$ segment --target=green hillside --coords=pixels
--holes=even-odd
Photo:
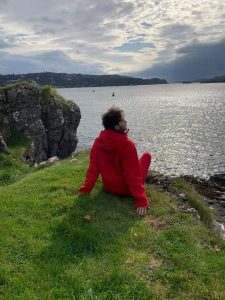
[[[132,199],[113,196],[103,191],[99,180],[91,195],[79,196],[76,191],[84,179],[88,160],[88,153],[82,152],[73,159],[61,161],[50,167],[40,169],[32,168],[26,171],[26,167],[20,165],[18,157],[11,161],[11,169],[15,161],[14,173],[19,172],[17,176],[11,171],[11,180],[0,185],[0,299],[149,299],[225,299],[225,244],[210,227],[179,209],[179,200],[167,193],[158,191],[157,187],[147,185],[147,189],[151,202],[151,207],[146,218],[136,215]],[[7,166],[2,163],[10,157],[1,153],[1,162],[6,172]],[[192,190],[191,199],[201,201]],[[177,188],[185,189],[185,185],[178,181]],[[11,151],[16,151],[16,146],[11,143]]]
[[[74,87],[91,87],[114,86],[121,86],[140,85],[163,84],[167,84],[167,81],[164,79],[155,78],[147,79],[116,75],[99,75],[77,74],[58,73],[50,72],[42,72],[40,73],[14,74],[0,75],[0,86],[9,84],[17,82],[21,80],[32,80],[36,81],[39,85],[51,85],[55,87],[73,88]]]

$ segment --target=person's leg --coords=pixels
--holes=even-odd
[[[151,153],[147,152],[145,152],[141,157],[139,161],[140,161],[141,171],[142,169],[143,183],[144,183],[147,177],[147,174],[150,167],[151,161],[152,156]]]

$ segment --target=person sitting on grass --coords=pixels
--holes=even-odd
[[[102,116],[102,123],[105,129],[106,130],[101,131],[99,137],[96,138],[90,152],[90,160],[86,175],[86,181],[80,186],[79,191],[81,194],[90,193],[94,186],[100,173],[101,175],[104,188],[107,192],[121,196],[132,196],[135,200],[138,215],[145,215],[149,206],[149,200],[146,195],[144,184],[151,161],[151,153],[145,152],[139,160],[134,142],[128,138],[128,131],[124,111],[118,108],[113,106]]]

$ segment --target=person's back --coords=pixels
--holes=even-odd
[[[103,182],[104,186],[109,186],[113,182],[125,181],[123,179],[121,167],[121,150],[126,143],[128,139],[127,140],[127,135],[117,133],[111,130],[105,130],[100,133],[100,135],[95,142],[94,147],[96,147],[98,158],[99,170],[102,177]]]
[[[99,137],[95,141],[92,147],[90,155],[90,162],[85,183],[80,187],[79,191],[82,193],[89,193],[92,189],[100,173],[101,175],[104,188],[108,192],[122,196],[132,195],[135,199],[135,204],[139,214],[145,214],[149,204],[144,187],[144,182],[151,159],[151,155],[149,153],[145,153],[140,161],[138,159],[136,148],[132,140],[129,139],[127,135],[126,121],[124,119],[124,115],[122,110],[113,107],[106,112],[103,116],[103,124],[106,129],[100,133]]]

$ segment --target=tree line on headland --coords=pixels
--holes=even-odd
[[[62,88],[85,87],[115,86],[138,85],[165,84],[168,82],[164,79],[160,79],[156,78],[148,79],[136,78],[127,76],[113,75],[98,75],[76,74],[59,73],[49,72],[42,72],[40,73],[16,74],[0,75],[0,86],[11,84],[23,80],[32,80],[36,81],[39,85],[51,85],[55,87]]]
[[[212,78],[208,79],[203,79],[199,82],[204,83],[212,83],[221,82],[225,82],[225,75],[221,75],[223,76],[216,76]]]

